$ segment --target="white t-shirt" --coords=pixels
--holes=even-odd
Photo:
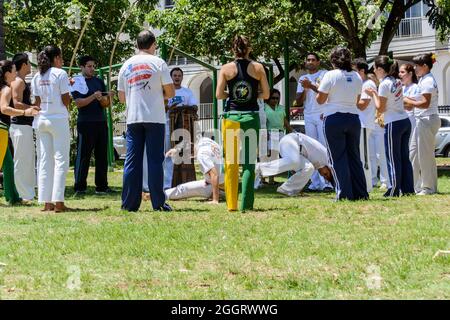
[[[328,116],[338,112],[345,113],[358,114],[357,101],[358,96],[361,94],[362,88],[362,81],[358,73],[354,71],[347,72],[347,71],[337,69],[327,72],[324,76],[320,84],[319,91],[328,94],[328,99],[324,106],[324,115]]]
[[[375,103],[371,97],[366,93],[365,92],[366,89],[372,89],[376,91],[377,87],[374,81],[373,81],[369,79],[365,81],[364,80],[362,88],[361,99],[366,99],[371,100],[368,105],[366,109],[362,111],[358,109],[362,128],[373,129],[375,129],[375,124],[376,108]]]
[[[328,157],[327,150],[321,143],[316,140],[301,133],[296,132],[288,135],[294,135],[300,147],[301,147],[300,154],[304,157],[311,162],[315,169],[319,169],[328,165]]]
[[[415,108],[415,113],[416,117],[423,117],[438,114],[438,88],[437,83],[431,73],[428,74],[420,78],[418,85],[420,90],[421,94],[431,94],[431,99],[429,107],[430,108],[424,109]]]
[[[322,114],[324,110],[324,106],[317,103],[316,98],[317,93],[310,89],[308,89],[305,96],[304,105],[304,112],[305,116],[312,115],[318,115]],[[324,76],[328,72],[325,70],[321,70],[313,74],[306,74],[301,76],[298,83],[297,90],[297,94],[301,94],[305,90],[301,83],[302,80],[307,79],[314,85],[319,86]]]
[[[200,171],[204,174],[206,182],[210,183],[210,177],[208,172],[215,167],[219,175],[219,184],[224,184],[224,175],[221,169],[222,163],[222,154],[220,146],[216,142],[209,138],[204,137],[199,140],[197,147],[197,160],[199,163]]]
[[[198,102],[193,93],[190,89],[183,87],[179,88],[181,89],[176,89],[175,94],[175,96],[168,101],[168,106],[198,106]]]
[[[166,122],[163,89],[163,85],[171,84],[172,82],[166,62],[160,58],[149,54],[138,54],[127,60],[123,65],[119,73],[118,84],[118,90],[125,92],[127,109],[126,111],[127,119],[127,124],[140,123],[158,123],[163,124]]]
[[[386,105],[386,110],[384,114],[384,123],[387,124],[396,121],[402,120],[408,118],[408,114],[406,112],[404,108],[403,97],[403,90],[402,85],[400,80],[388,76],[383,79],[380,84],[378,91],[378,96],[387,98]]]
[[[62,69],[52,67],[43,75],[36,73],[32,80],[31,85],[33,96],[40,97],[41,102],[40,106],[41,110],[38,117],[45,119],[65,119],[69,117],[68,111],[62,100],[62,95],[66,94],[70,92],[70,85],[67,73]]]
[[[421,96],[420,89],[418,85],[414,83],[413,83],[408,86],[403,86],[403,95],[404,97],[408,97],[414,100],[416,100],[420,98]],[[407,110],[405,110],[408,115],[408,117],[414,117],[415,115],[415,109],[414,107],[411,111]]]

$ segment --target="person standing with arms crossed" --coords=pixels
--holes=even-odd
[[[431,72],[435,60],[432,53],[419,55],[413,58],[416,75],[420,78],[418,84],[421,96],[416,99],[405,97],[404,100],[406,108],[415,108],[416,125],[411,142],[410,158],[413,163],[413,167],[415,184],[415,192],[419,195],[429,195],[437,193],[437,169],[434,151],[435,143],[435,137],[441,125],[440,119],[438,115],[438,85]]]
[[[265,100],[269,98],[270,90],[263,65],[249,59],[251,49],[250,42],[246,36],[238,35],[234,37],[232,50],[235,56],[235,60],[221,67],[215,96],[219,99],[228,99],[223,118],[222,130],[224,143],[225,163],[225,188],[227,207],[229,211],[238,211],[239,164],[243,164],[242,185],[242,196],[239,211],[253,210],[254,200],[254,184],[259,130],[260,126],[258,98]],[[242,146],[241,157],[239,157],[240,143]]]
[[[11,107],[12,97],[10,85],[17,77],[15,65],[12,61],[4,60],[0,62],[0,167],[3,171],[4,177],[4,192],[6,201],[11,205],[23,202],[16,189],[14,182],[14,165],[11,153],[8,147],[10,119],[11,116],[34,116],[38,114],[39,108],[34,106],[21,110]]]
[[[409,157],[409,142],[411,131],[411,123],[404,108],[403,99],[403,90],[401,82],[398,78],[399,69],[398,64],[392,58],[383,55],[375,57],[374,64],[374,71],[380,81],[378,91],[371,89],[365,90],[374,99],[376,107],[379,112],[384,113],[385,133],[385,141],[386,155],[391,186],[384,195],[386,197],[398,197],[401,195],[409,195],[414,194],[413,173],[412,166]]]
[[[127,60],[123,65],[119,73],[118,83],[119,99],[122,103],[126,103],[127,125],[127,151],[124,168],[122,200],[122,209],[132,212],[138,211],[142,200],[143,172],[143,161],[144,145],[146,149],[148,174],[148,184],[153,209],[157,211],[172,211],[171,207],[165,203],[166,199],[163,189],[163,181],[164,175],[163,171],[165,128],[166,118],[164,100],[172,98],[175,94],[175,90],[166,62],[160,58],[155,56],[156,48],[156,39],[153,33],[149,31],[142,31],[137,38],[137,45],[139,53]]]
[[[11,118],[10,134],[14,149],[14,177],[17,190],[21,198],[25,201],[32,201],[35,197],[36,173],[35,158],[36,160],[36,151],[33,135],[33,130],[32,126],[34,117],[20,116],[16,116]],[[13,58],[13,63],[15,64],[17,72],[17,77],[11,84],[12,98],[14,109],[25,110],[32,107],[31,98],[31,90],[29,85],[25,80],[26,76],[31,73],[31,65],[27,54],[23,53],[18,53]]]

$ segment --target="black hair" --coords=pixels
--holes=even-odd
[[[79,66],[85,67],[87,63],[91,61],[95,63],[96,61],[97,60],[93,57],[88,55],[84,55],[79,58]]]
[[[340,46],[336,46],[331,52],[330,57],[330,61],[336,68],[347,71],[348,72],[352,71],[352,58],[350,50],[345,47]]]
[[[316,60],[319,61],[321,60],[319,56],[316,52],[308,52],[305,57],[307,58],[310,54],[311,55],[315,56]]]
[[[6,79],[6,73],[8,72],[12,72],[14,65],[14,64],[12,61],[8,60],[4,60],[0,61],[0,90],[4,88],[4,87],[8,85]]]
[[[54,62],[55,58],[60,57],[62,53],[60,48],[57,47],[52,45],[50,45],[45,47],[43,51],[41,51],[38,55],[38,68],[41,75],[45,74],[52,66]]]
[[[380,55],[382,56],[377,56],[374,61],[374,64],[376,68],[380,67],[381,68],[390,76],[396,78],[398,78],[399,72],[399,67],[398,62],[388,56],[384,55]]]
[[[238,58],[244,58],[246,54],[247,54],[250,47],[250,42],[248,38],[246,36],[242,35],[236,35],[233,40],[233,43],[232,47],[233,51]]]
[[[434,61],[432,53],[429,53],[425,54],[421,54],[414,57],[413,60],[414,63],[421,66],[426,65],[428,66],[430,70],[432,69]]]
[[[172,76],[175,71],[178,71],[182,73],[183,76],[184,74],[184,73],[182,69],[178,67],[173,68],[170,72],[170,76]]]
[[[274,88],[270,90],[270,98],[274,93],[278,93],[279,96],[281,96],[281,94],[279,90]]]
[[[155,36],[152,32],[148,30],[144,30],[139,33],[137,37],[137,46],[139,50],[146,50],[150,48],[156,41],[156,37]]]
[[[29,58],[27,54],[23,53],[18,53],[14,55],[12,61],[15,64],[17,72],[18,71],[20,71],[23,65],[24,64],[28,64],[29,60]]]
[[[353,65],[355,65],[357,70],[364,70],[364,73],[367,75],[369,72],[369,66],[365,59],[363,58],[357,58],[353,61]]]

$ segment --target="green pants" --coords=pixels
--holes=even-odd
[[[0,167],[3,172],[3,181],[4,193],[6,201],[11,205],[22,201],[15,187],[14,176],[14,164],[12,156],[8,147],[8,129],[4,126],[0,126]]]
[[[253,209],[254,199],[254,189],[255,167],[257,156],[260,122],[258,112],[248,113],[241,113],[233,112],[231,113],[225,113],[223,117],[222,129],[223,141],[223,148],[225,156],[225,188],[227,207],[229,211],[236,211],[238,207],[239,171],[240,164],[243,168],[242,173],[242,185],[241,189],[242,193],[239,210],[243,211]]]

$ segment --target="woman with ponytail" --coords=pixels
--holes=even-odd
[[[352,70],[352,59],[351,52],[346,48],[338,46],[332,50],[330,57],[334,70],[327,72],[321,81],[316,99],[320,105],[324,104],[324,134],[331,169],[334,179],[337,200],[365,200],[369,198],[364,171],[360,156],[360,145],[361,125],[357,105],[360,100],[363,82],[357,72]]]
[[[254,191],[255,169],[260,124],[258,99],[268,100],[270,94],[270,90],[263,65],[251,60],[249,56],[251,51],[250,42],[246,36],[235,36],[232,49],[235,55],[235,60],[222,66],[217,84],[216,95],[218,99],[228,99],[223,118],[222,124],[225,158],[225,187],[227,207],[230,212],[238,210],[239,165],[243,164],[242,185],[242,195],[240,207],[240,211],[252,210],[254,202]],[[239,157],[241,143],[243,156]],[[228,92],[225,91],[228,86]]]
[[[53,46],[47,46],[38,56],[38,63],[39,71],[34,77],[32,81],[32,92],[36,99],[36,105],[40,106],[41,110],[36,122],[37,131],[39,136],[40,154],[38,176],[38,196],[39,202],[45,204],[43,211],[50,211],[61,212],[69,210],[64,204],[64,197],[66,178],[69,167],[70,137],[68,108],[70,103],[69,84],[68,74],[62,69],[63,61],[61,50],[57,47]]]
[[[374,62],[374,71],[377,77],[380,81],[378,91],[372,90],[367,90],[367,93],[373,97],[378,111],[384,114],[385,132],[385,142],[386,156],[388,164],[388,170],[391,186],[384,195],[386,197],[397,197],[401,195],[410,195],[414,193],[412,165],[409,159],[409,142],[411,131],[411,124],[403,104],[403,90],[401,81],[398,79],[399,73],[398,63],[388,56],[377,56]]]
[[[415,190],[418,195],[428,195],[437,193],[437,169],[434,150],[435,146],[435,137],[440,127],[441,123],[438,114],[438,86],[431,72],[435,59],[433,53],[419,55],[413,58],[415,65],[415,73],[420,78],[418,84],[420,95],[415,98],[409,97],[404,97],[405,107],[413,109],[416,120],[416,127],[412,134],[410,156],[413,165]]]
[[[6,200],[10,204],[20,203],[22,201],[15,187],[14,180],[14,165],[11,153],[8,147],[8,142],[9,138],[8,134],[11,121],[10,116],[33,116],[37,115],[39,108],[33,107],[21,110],[11,107],[12,95],[10,85],[15,80],[17,75],[15,66],[12,61],[5,60],[0,62],[0,167],[3,171],[4,181],[4,190]]]

